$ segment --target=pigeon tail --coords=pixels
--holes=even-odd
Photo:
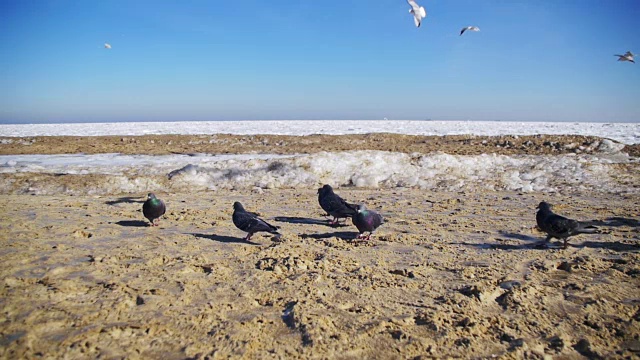
[[[599,229],[595,226],[590,223],[592,222],[580,222],[576,231],[578,233],[591,234],[600,232],[599,231]]]

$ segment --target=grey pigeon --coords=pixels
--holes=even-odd
[[[239,229],[248,233],[244,240],[249,241],[254,233],[261,232],[267,232],[278,236],[279,238],[278,228],[269,224],[257,216],[257,214],[246,211],[240,202],[234,202],[233,206],[234,210],[232,218],[234,225]]]
[[[558,215],[552,212],[551,205],[545,202],[541,202],[537,207],[536,220],[538,227],[543,231],[547,233],[547,237],[545,240],[545,245],[553,238],[562,239],[564,242],[564,248],[567,249],[567,241],[568,237],[579,234],[586,234],[597,233],[599,229],[587,222],[581,222]]]
[[[613,55],[618,57],[618,61],[628,61],[632,63],[635,63],[634,58],[635,55],[630,51],[628,51],[623,55]]]
[[[347,218],[356,215],[357,205],[348,203],[338,195],[334,193],[333,188],[329,185],[324,185],[323,187],[318,189],[318,201],[323,210],[335,218],[329,223],[333,225],[337,224],[340,218]]]
[[[145,217],[149,220],[152,226],[157,226],[155,220],[160,218],[166,211],[166,207],[164,202],[160,199],[156,197],[154,193],[149,193],[146,200],[143,205],[143,213]]]
[[[479,27],[475,26],[467,26],[462,29],[460,33],[460,36],[463,35],[464,32],[468,30],[470,31],[474,31],[476,32],[480,31]]]
[[[384,218],[376,212],[371,210],[367,210],[365,205],[360,204],[357,208],[357,212],[355,216],[353,216],[352,221],[359,231],[358,239],[362,239],[369,240],[373,232],[384,222]],[[366,237],[364,234],[365,232],[370,232]]]

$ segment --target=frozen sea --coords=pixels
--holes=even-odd
[[[118,193],[143,194],[147,192],[240,189],[259,191],[265,189],[315,187],[324,183],[342,186],[373,188],[409,187],[435,191],[508,190],[526,192],[589,191],[638,194],[639,189],[627,181],[629,169],[638,169],[638,160],[620,151],[624,144],[640,143],[640,123],[561,123],[442,121],[221,121],[215,122],[8,125],[0,125],[0,136],[21,137],[52,135],[96,136],[101,135],[188,134],[279,134],[296,135],[319,134],[355,134],[377,132],[429,135],[471,134],[476,135],[509,135],[564,134],[592,135],[610,139],[594,144],[600,151],[595,154],[537,155],[517,155],[513,156],[490,154],[467,156],[462,155],[406,153],[373,151],[323,152],[312,154],[285,155],[265,154],[219,155],[211,154],[150,156],[113,154],[33,155],[0,155],[0,193],[63,194],[89,194],[102,195]],[[56,174],[50,181],[39,181],[17,188],[13,177],[26,174]],[[99,183],[87,184],[79,182],[60,183],[59,175],[81,175],[101,174]]]
[[[0,125],[0,136],[15,137],[42,136],[76,136],[127,135],[131,136],[155,134],[236,134],[240,135],[261,134],[300,135],[321,134],[333,134],[394,133],[416,135],[458,135],[467,134],[492,136],[497,135],[530,135],[541,134],[556,135],[560,134],[598,136],[615,140],[627,144],[640,143],[640,123],[586,123],[564,122],[515,122],[493,121],[421,121],[399,120],[295,120],[267,121],[260,121],[161,122],[94,123],[54,124],[30,124]]]

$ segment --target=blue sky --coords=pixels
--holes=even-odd
[[[421,28],[416,28],[404,0],[134,1],[0,0],[0,122],[79,122],[280,119],[405,119],[640,122],[640,64],[617,62],[614,56],[629,50],[640,54],[640,0],[444,0],[418,1],[428,12]],[[482,31],[458,36],[461,28],[468,25],[478,25]],[[111,43],[113,49],[104,49],[104,42]]]

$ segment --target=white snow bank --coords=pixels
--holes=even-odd
[[[100,194],[141,192],[167,190],[172,191],[202,189],[306,188],[328,183],[338,186],[350,186],[374,188],[409,187],[442,191],[456,191],[477,189],[552,192],[568,189],[576,190],[587,189],[603,192],[639,192],[633,187],[619,183],[620,171],[618,164],[636,161],[621,153],[594,155],[528,155],[510,156],[493,154],[472,156],[437,154],[430,155],[375,151],[350,151],[294,155],[260,155],[136,156],[112,154],[90,155],[30,155],[0,156],[0,172],[7,180],[15,173],[52,174],[104,174],[99,184],[80,188],[58,187],[40,181],[28,191],[35,193],[80,193]],[[16,192],[12,181],[0,182],[0,193]]]

